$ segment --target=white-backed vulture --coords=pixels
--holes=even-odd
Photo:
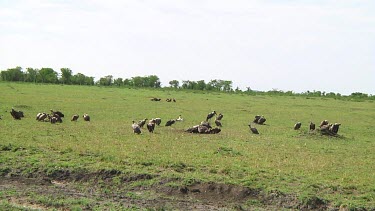
[[[147,128],[150,133],[154,133],[153,132],[155,128],[155,121],[156,120],[152,119],[148,122],[147,127]]]
[[[302,123],[301,122],[297,122],[296,124],[295,122],[294,129],[295,130],[299,130],[301,127]]]
[[[146,121],[149,119],[146,118],[144,119],[139,121],[138,124],[142,129],[146,123]]]
[[[76,114],[72,116],[71,121],[77,121],[79,117],[79,116],[80,115]]]
[[[141,134],[141,128],[133,119],[132,124],[132,126],[133,132],[137,134]]]
[[[248,125],[250,129],[250,131],[254,134],[259,134],[258,130],[256,130],[258,129],[254,127],[250,124]]]
[[[90,117],[86,112],[83,116],[84,121],[90,121]]]
[[[170,119],[172,120],[168,120],[165,125],[165,126],[169,126],[173,125],[176,121],[175,119]]]
[[[216,115],[216,111],[215,110],[213,111],[207,115],[206,120],[207,121],[212,118],[212,117]]]

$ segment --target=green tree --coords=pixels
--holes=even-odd
[[[25,81],[29,82],[33,82],[36,83],[37,81],[37,77],[39,73],[39,70],[38,69],[30,68],[31,67],[27,68],[27,72],[25,73],[25,77],[26,77]]]
[[[201,90],[205,90],[206,86],[206,84],[204,80],[200,80],[196,82],[194,89]]]
[[[72,83],[78,85],[82,85],[86,84],[86,77],[85,75],[81,73],[79,73],[75,74],[72,78]]]
[[[38,81],[44,83],[56,83],[58,80],[57,75],[59,74],[56,72],[51,68],[41,68],[39,71],[38,77]]]
[[[7,81],[24,81],[24,76],[25,76],[23,72],[21,67],[17,66],[16,68],[12,68],[5,70],[7,71],[2,71],[1,74],[2,80]]]
[[[156,88],[160,88],[161,87],[161,83],[158,77],[159,76],[153,75],[149,75],[151,76],[145,77],[145,81],[146,79],[147,83],[145,83],[146,87]]]
[[[61,82],[64,84],[71,84],[72,72],[73,71],[68,68],[62,68],[60,69],[61,73]]]
[[[118,86],[122,86],[123,84],[123,79],[122,78],[119,78],[115,79],[113,83],[114,83],[114,85]]]
[[[170,87],[177,88],[179,88],[179,81],[177,80],[171,80],[173,81],[169,81],[169,83]]]
[[[123,80],[124,87],[125,86],[130,86],[128,87],[134,86],[133,81],[132,79],[127,79]]]
[[[85,83],[83,84],[88,85],[94,85],[95,84],[94,79],[94,77],[85,76]]]
[[[137,76],[133,77],[132,78],[132,82],[133,86],[138,87],[144,87],[144,81],[143,77]]]
[[[112,85],[113,81],[113,77],[112,75],[108,75],[108,76],[103,77],[99,79],[99,85],[105,86],[109,86]]]
[[[232,81],[226,80],[222,80],[224,81],[221,81],[222,86],[222,90],[226,92],[232,91],[233,90],[232,87]]]

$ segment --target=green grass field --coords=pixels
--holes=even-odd
[[[244,94],[237,94],[118,88],[7,83],[0,83],[0,109],[2,117],[0,121],[0,176],[19,175],[28,177],[42,171],[48,176],[62,170],[96,172],[107,170],[115,170],[127,174],[140,174],[159,175],[148,183],[156,183],[165,178],[179,178],[168,185],[173,186],[189,185],[195,181],[231,184],[257,189],[267,193],[278,192],[296,196],[302,204],[316,197],[325,201],[332,207],[346,206],[350,208],[375,209],[375,145],[373,125],[375,124],[375,105],[372,101],[358,102],[321,98],[262,96],[251,96]],[[222,131],[218,134],[190,134],[183,131],[189,127],[200,123],[212,109],[224,114]],[[316,132],[309,132],[308,127],[310,120],[318,124],[325,119],[341,123],[338,137],[323,136]],[[163,123],[155,128],[155,133],[151,134],[144,128],[141,135],[133,134],[131,126],[133,120],[149,119],[160,116]],[[60,124],[53,124],[35,121],[36,114],[40,112],[49,112],[50,109],[59,110],[65,114],[64,122]],[[251,134],[247,125],[258,114],[264,115],[267,120],[265,125],[256,125],[261,135]],[[12,107],[25,112],[25,118],[19,121],[13,120],[9,112]],[[180,115],[184,118],[184,122],[178,122],[171,127],[164,127],[165,122]],[[91,117],[91,122],[83,122],[82,113],[88,113]],[[298,121],[302,122],[302,128],[298,131],[293,130],[293,125]],[[79,122],[71,122],[70,117],[74,114],[80,114]],[[8,194],[3,191],[0,195],[3,206],[8,206],[4,200]],[[160,102],[149,101],[151,97],[162,98]],[[177,102],[166,102],[165,98],[175,98]]]

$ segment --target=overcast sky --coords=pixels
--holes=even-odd
[[[63,66],[72,69],[73,74],[82,73],[88,76],[94,76],[96,80],[107,75],[112,75],[116,78],[128,78],[139,76],[157,75],[164,86],[169,86],[169,81],[174,80],[209,81],[213,79],[231,80],[234,88],[260,90],[265,91],[276,89],[286,91],[302,92],[315,90],[348,94],[356,91],[375,95],[375,0],[203,0],[11,0],[0,0],[0,71],[19,66],[36,68],[51,67],[58,73]]]

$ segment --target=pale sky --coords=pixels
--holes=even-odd
[[[202,0],[4,0],[0,0],[0,71],[18,66],[35,68],[50,67],[60,74],[60,68],[66,67],[72,70],[73,74],[82,73],[88,76],[94,76],[96,80],[107,75],[112,75],[116,78],[128,78],[139,76],[157,75],[164,86],[169,86],[169,81],[174,80],[209,81],[213,79],[231,80],[234,88],[246,89],[247,86],[255,90],[268,91],[274,89],[286,91],[302,92],[315,90],[345,94],[356,92],[375,94],[375,0]]]

